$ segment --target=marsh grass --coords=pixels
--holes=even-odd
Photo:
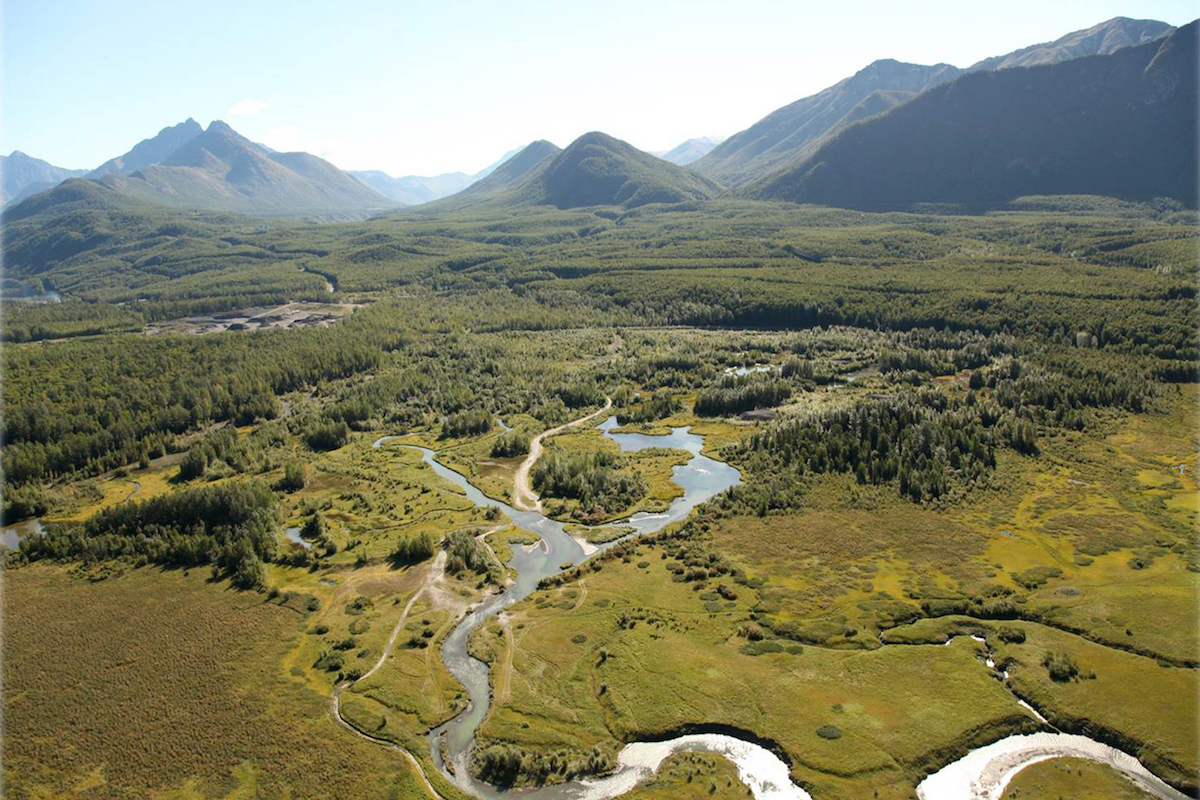
[[[1011,781],[1002,796],[1002,800],[1056,800],[1067,797],[1077,800],[1144,800],[1148,796],[1120,773],[1110,767],[1078,758],[1055,758],[1025,767]]]
[[[417,797],[416,784],[405,763],[340,731],[328,718],[327,698],[289,680],[279,663],[311,619],[302,609],[207,582],[207,571],[179,572],[144,568],[98,583],[68,579],[61,568],[39,565],[4,574],[4,683],[6,796],[20,798],[85,792],[97,798],[125,798],[169,791],[172,798],[219,797],[259,787],[275,796],[322,799],[330,792],[364,798]]]

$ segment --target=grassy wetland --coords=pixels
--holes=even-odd
[[[697,730],[733,731],[774,751],[813,798],[910,798],[923,776],[1007,734],[1058,729],[1116,745],[1175,787],[1196,791],[1199,573],[1195,214],[1173,206],[1040,198],[973,216],[865,213],[730,200],[662,207],[391,215],[358,223],[250,225],[236,217],[117,207],[100,194],[77,200],[108,233],[64,250],[51,218],[14,226],[13,252],[48,268],[8,277],[64,293],[63,304],[4,307],[4,520],[40,520],[4,560],[4,783],[11,798],[425,797],[467,795],[435,767],[427,735],[466,708],[466,693],[442,660],[442,645],[475,605],[516,586],[515,556],[536,558],[541,539],[435,472],[420,448],[489,497],[514,505],[516,477],[536,435],[576,419],[596,418],[547,438],[528,476],[545,514],[602,552],[562,569],[471,633],[469,652],[487,664],[492,697],[468,769],[495,784],[550,785],[611,770],[622,745]],[[624,451],[608,433],[664,435],[683,428],[702,439],[702,454],[737,468],[742,481],[660,532],[611,543],[630,515],[660,513],[686,491],[674,478],[694,453],[670,446]],[[680,753],[630,793],[635,798],[747,796],[734,766],[716,754]],[[1003,797],[1123,796],[1133,785],[1096,763],[1054,759],[1019,772]],[[194,333],[175,320],[305,301],[347,310],[328,324]]]

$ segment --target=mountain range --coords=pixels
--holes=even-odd
[[[1153,20],[1137,20],[1121,17],[1117,17],[1085,29],[1067,34],[1054,41],[1022,48],[1006,55],[984,59],[971,66],[968,71],[992,70],[1016,67],[1025,67],[1056,63],[1086,56],[1110,54],[1120,49],[1147,43],[1164,37],[1173,30],[1172,26]]]
[[[164,128],[159,133],[136,144],[127,153],[109,160],[86,175],[91,179],[98,179],[108,175],[129,175],[142,169],[165,162],[178,149],[193,139],[205,133],[203,127],[191,117],[182,123]]]
[[[877,60],[855,74],[814,95],[796,101],[769,114],[749,128],[734,135],[693,164],[691,168],[731,188],[811,157],[819,146],[852,124],[899,106],[923,92],[971,72],[1059,62],[1075,58],[1112,53],[1120,48],[1161,38],[1174,29],[1161,21],[1116,18],[1066,35],[1053,42],[1031,46],[1003,56],[986,59],[964,70],[947,64],[927,65],[908,64],[890,59]]]
[[[979,203],[1030,193],[1090,192],[1135,197],[1168,196],[1194,204],[1195,97],[1187,94],[1197,71],[1178,55],[1194,49],[1194,24],[1177,30],[1162,22],[1116,18],[1054,40],[981,61],[967,68],[878,60],[832,87],[783,107],[728,139],[696,138],[655,156],[601,132],[586,133],[563,150],[542,139],[509,154],[481,172],[395,178],[380,171],[346,172],[309,153],[281,153],[247,139],[219,120],[204,129],[192,118],[161,131],[84,176],[117,194],[158,205],[327,220],[358,219],[407,204],[432,213],[477,206],[545,204],[567,209],[589,205],[636,206],[710,199],[720,194],[859,207],[892,207],[928,202]],[[16,152],[2,160],[4,201],[20,200],[83,172],[62,169]]]
[[[551,205],[561,209],[605,205],[633,208],[651,203],[673,203],[714,198],[722,191],[719,185],[689,170],[642,151],[623,141],[600,132],[590,132],[581,136],[564,149],[542,140],[531,143],[485,178],[458,194],[413,210],[417,212],[438,212],[482,207],[524,205]]]
[[[349,171],[350,174],[380,194],[396,202],[406,205],[415,205],[434,201],[460,192],[469,186],[487,176],[521,150],[517,148],[505,153],[500,159],[481,171],[471,174],[461,172],[445,173],[435,176],[415,176],[393,177],[380,170]]]
[[[128,152],[107,161],[93,170],[64,170],[16,151],[0,163],[4,179],[4,201],[10,204],[55,186],[67,179],[82,176],[125,196],[168,206],[269,215],[293,215],[323,220],[360,219],[396,204],[323,159],[304,152],[282,153],[248,140],[222,121],[213,121],[206,130],[190,118],[134,145]]]
[[[31,195],[49,189],[67,179],[84,175],[88,170],[75,170],[58,167],[47,162],[27,155],[19,150],[14,150],[9,156],[0,156],[0,204],[16,203]]]
[[[107,163],[88,177],[121,194],[165,205],[212,210],[246,212],[267,215],[297,215],[320,219],[356,219],[396,205],[320,157],[301,152],[284,153],[269,151],[242,136],[222,121],[215,121],[195,136],[191,119],[135,146],[130,152]]]
[[[990,204],[1028,194],[1093,194],[1138,199],[1169,197],[1194,207],[1197,202],[1197,22],[1172,31],[1166,38],[1115,52],[1026,68],[976,72],[930,90],[883,115],[844,130],[805,160],[753,183],[744,193],[757,198],[867,209],[898,208],[920,203]]]

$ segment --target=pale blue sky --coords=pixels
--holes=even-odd
[[[251,138],[278,149],[307,149],[347,169],[378,168],[396,175],[478,170],[509,149],[542,137],[564,146],[586,130],[601,129],[645,149],[666,149],[691,136],[734,133],[782,105],[818,91],[879,58],[963,66],[1117,16],[1160,19],[1179,26],[1197,15],[1195,0],[1023,0],[984,4],[951,0],[919,3],[834,1],[830,2],[605,0],[601,2],[468,2],[411,0],[134,2],[127,0],[0,0],[0,151],[19,149],[67,168],[93,167],[167,126],[191,116],[204,125],[220,117]]]

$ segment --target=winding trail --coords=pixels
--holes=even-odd
[[[342,691],[369,678],[383,666],[389,656],[415,602],[444,575],[447,557],[445,551],[441,549],[436,556],[423,583],[406,604],[378,660],[369,670],[356,680],[343,682],[335,686],[330,702],[330,711],[338,723],[352,733],[371,742],[389,747],[403,754],[414,768],[429,793],[440,800],[445,800],[444,796],[432,785],[420,761],[408,750],[392,741],[371,735],[360,730],[342,716],[340,708],[340,699]]]
[[[529,484],[529,473],[541,454],[543,440],[558,434],[570,428],[580,425],[605,413],[611,409],[612,405],[611,397],[606,397],[604,406],[598,410],[578,419],[547,430],[531,439],[529,452],[514,474],[513,499],[512,505],[519,510],[540,512],[542,508],[540,499]]]
[[[459,714],[428,733],[431,760],[444,778],[466,793],[488,800],[516,797],[472,776],[469,765],[476,732],[493,702],[490,666],[469,655],[467,644],[471,631],[535,591],[540,578],[560,572],[564,563],[581,564],[588,556],[560,523],[541,515],[537,497],[527,486],[529,470],[539,457],[541,440],[593,418],[612,407],[610,398],[603,409],[538,435],[514,481],[517,508],[486,496],[462,475],[436,461],[434,450],[412,445],[437,475],[455,484],[479,507],[500,508],[517,527],[540,536],[540,546],[530,549],[514,548],[508,590],[491,596],[469,610],[441,644],[443,664],[467,691],[468,703]],[[976,749],[924,779],[915,789],[919,800],[999,800],[1010,779],[1024,767],[1049,758],[1076,756],[1112,766],[1157,800],[1188,800],[1185,796],[1150,773],[1135,757],[1083,736],[1043,731],[1033,734],[1016,734]],[[627,743],[618,753],[616,769],[607,776],[520,790],[521,800],[611,800],[655,773],[667,756],[684,750],[721,754],[733,762],[754,800],[812,800],[804,788],[792,782],[788,765],[762,745],[723,733],[694,733],[664,741]],[[633,536],[659,530],[670,522],[684,519],[698,503],[741,481],[736,468],[712,483],[721,463],[700,455],[698,446],[693,459],[672,476],[685,490],[685,496],[675,499],[665,514],[635,514],[624,522],[634,528]],[[354,728],[341,717],[337,699],[347,683],[336,687],[331,708],[340,723],[359,736],[400,751],[411,761],[431,795],[446,800],[433,786],[419,760],[402,747]],[[367,678],[383,664],[416,598],[433,587],[444,566],[439,560],[423,585],[408,603],[381,659],[363,678]],[[996,666],[985,639],[981,661],[1004,680],[1007,676]],[[1046,722],[1004,682],[1013,698],[1045,726]],[[634,434],[620,434],[629,445],[652,446]],[[689,481],[688,469],[705,476],[705,482]],[[376,447],[394,436],[377,439]]]

